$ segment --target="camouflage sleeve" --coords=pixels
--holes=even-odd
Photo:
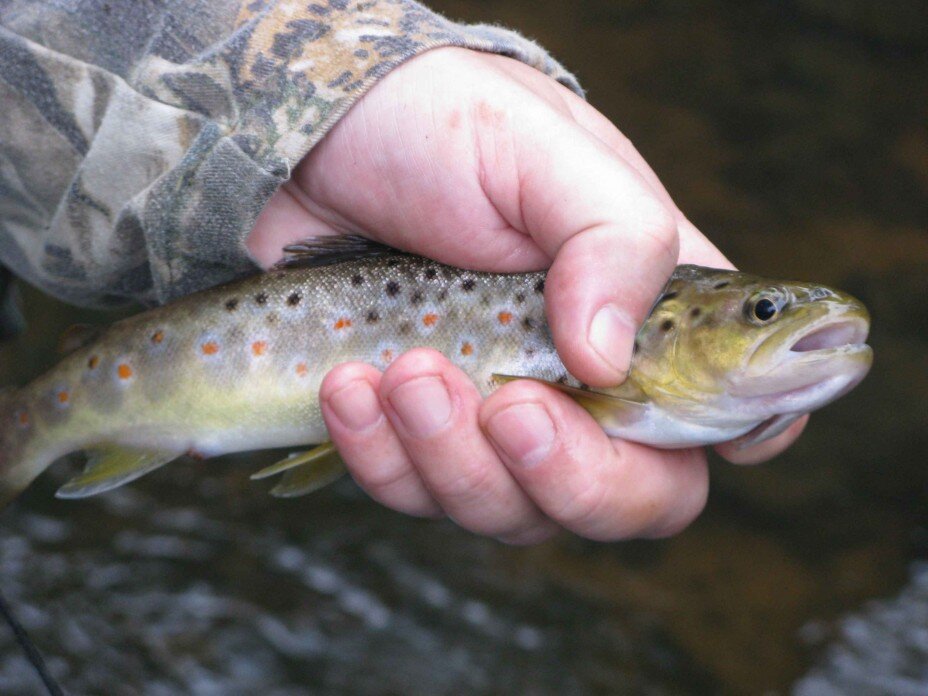
[[[535,44],[513,32],[493,26],[455,24],[411,0],[67,0],[41,4],[29,0],[0,0],[0,262],[32,283],[76,305],[106,306],[133,300],[155,304],[256,270],[243,243],[262,207],[296,164],[366,90],[392,68],[429,48],[459,46],[508,55],[532,65],[579,92],[575,79]]]

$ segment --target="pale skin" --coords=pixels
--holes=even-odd
[[[247,242],[251,255],[265,268],[278,260],[283,245],[316,235],[355,233],[456,266],[499,272],[550,269],[545,292],[546,310],[557,349],[570,372],[592,386],[613,386],[625,379],[635,331],[678,262],[728,268],[733,265],[684,217],[647,163],[615,126],[589,104],[538,71],[511,59],[453,47],[428,51],[393,71],[364,96],[295,169],[261,214]],[[684,529],[702,510],[709,489],[704,449],[665,451],[607,437],[584,409],[560,393],[529,381],[509,383],[482,401],[473,383],[438,352],[418,348],[396,359],[384,373],[361,362],[342,364],[328,373],[320,392],[327,429],[356,481],[376,500],[398,511],[417,516],[447,516],[466,529],[511,543],[535,543],[564,528],[594,540],[668,536]],[[731,462],[747,464],[762,462],[784,451],[802,432],[807,416],[776,438],[740,452],[725,444],[715,449]]]

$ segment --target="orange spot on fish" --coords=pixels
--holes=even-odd
[[[154,344],[161,344],[164,339],[164,332],[158,329],[151,337],[151,342]]]
[[[68,403],[70,398],[69,391],[63,390],[58,392],[56,396],[59,403],[63,405]]]
[[[97,368],[99,364],[99,357],[95,355],[89,358],[87,365],[89,369],[93,370]]]
[[[253,355],[257,357],[265,354],[267,350],[268,345],[266,341],[254,341],[251,347]]]
[[[394,354],[393,350],[389,349],[384,349],[381,354],[381,358],[383,362],[388,364],[391,363],[394,358]]]
[[[466,342],[462,344],[460,351],[462,356],[469,356],[473,354],[474,350],[473,346],[470,342]]]
[[[119,378],[123,380],[127,380],[131,378],[134,374],[131,366],[125,363],[120,363],[117,367],[117,374]]]
[[[427,327],[431,327],[435,325],[439,318],[437,314],[433,313],[428,313],[423,316],[422,321],[423,325]]]
[[[219,346],[216,342],[212,341],[207,341],[201,345],[201,350],[204,355],[215,355],[219,350]]]
[[[510,324],[513,318],[512,313],[506,311],[502,311],[498,313],[497,318],[500,324],[505,326]]]
[[[335,330],[341,330],[352,327],[352,323],[351,319],[347,318],[339,318],[334,325]]]
[[[30,424],[30,420],[29,415],[26,411],[22,410],[17,413],[16,419],[17,423],[21,427],[26,427]]]
[[[305,362],[299,362],[295,367],[295,371],[298,377],[305,377],[308,373],[308,368]]]

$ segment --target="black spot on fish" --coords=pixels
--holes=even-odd
[[[461,284],[462,289],[466,292],[471,292],[475,287],[475,280],[471,278],[464,278]]]
[[[266,320],[269,324],[273,325],[277,323],[279,319],[278,313],[273,311],[266,315]]]
[[[356,287],[362,285],[364,281],[364,277],[360,274],[356,274],[352,276],[351,281],[352,285]]]
[[[447,298],[447,289],[443,289],[439,292],[438,296],[438,300],[444,302]]]
[[[664,293],[658,300],[658,304],[663,302],[677,297],[679,293],[676,291],[671,291]]]
[[[557,378],[556,383],[560,384],[565,385],[568,383],[568,378],[566,374],[563,374]]]
[[[226,301],[225,306],[226,310],[233,311],[237,309],[239,302],[238,298],[231,298]]]
[[[404,336],[409,334],[412,330],[412,326],[411,322],[406,321],[401,324],[399,328],[399,334]]]
[[[260,305],[266,305],[268,298],[268,294],[262,292],[255,295],[255,302]]]
[[[522,322],[523,326],[526,331],[530,331],[534,329],[536,324],[534,319],[530,317],[525,317]]]
[[[393,280],[387,282],[385,286],[385,290],[388,296],[392,297],[396,297],[401,291],[401,287],[399,283]]]
[[[690,312],[690,316],[695,319],[699,317],[700,316],[702,312],[701,308],[697,307],[694,307]]]
[[[434,280],[437,276],[437,271],[433,268],[427,268],[425,271],[425,278],[429,280]]]
[[[421,304],[424,299],[423,293],[419,290],[415,290],[411,297],[411,302],[415,305]]]
[[[671,331],[674,327],[674,323],[671,319],[667,319],[661,324],[660,329],[665,332]]]
[[[520,292],[515,295],[515,301],[519,304],[523,303],[525,300],[525,294]]]
[[[524,352],[527,357],[531,357],[536,353],[536,349],[531,346],[527,346],[529,347],[526,347]]]
[[[714,289],[721,289],[730,285],[730,281],[721,281],[713,285]]]
[[[636,340],[633,345],[633,355],[637,354],[638,353],[640,349],[640,345],[638,341]]]
[[[295,292],[288,296],[287,301],[288,306],[295,306],[301,302],[302,296],[298,293]]]
[[[401,261],[397,258],[389,258],[387,261],[387,265],[391,267],[398,265]]]
[[[535,293],[540,294],[544,292],[545,284],[544,279],[541,279],[535,284],[534,289]]]
[[[377,310],[371,309],[368,313],[366,317],[367,323],[376,323],[381,318]]]

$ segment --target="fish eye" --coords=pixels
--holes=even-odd
[[[770,323],[777,319],[786,304],[786,299],[780,292],[765,292],[752,297],[746,304],[745,309],[745,313],[748,319],[753,323],[759,325],[765,325]]]
[[[767,322],[776,316],[778,310],[774,302],[767,298],[762,298],[755,303],[753,310],[753,314],[755,318],[762,322]]]

